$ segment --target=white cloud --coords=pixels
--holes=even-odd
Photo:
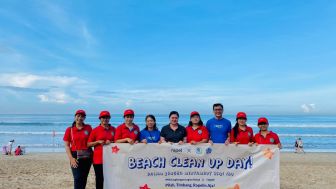
[[[84,83],[86,82],[76,77],[62,76],[48,76],[38,75],[23,73],[14,73],[12,74],[0,74],[0,85],[10,86],[17,87],[49,87],[53,86],[62,87],[66,87],[72,85],[76,83]]]
[[[53,91],[51,92],[46,93],[38,95],[37,95],[40,100],[40,102],[49,103],[65,104],[69,102],[71,99],[71,97],[70,97],[62,91]]]
[[[301,107],[303,111],[303,112],[308,113],[312,112],[315,108],[315,104],[302,104]]]

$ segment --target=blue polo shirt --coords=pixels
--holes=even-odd
[[[148,140],[147,141],[147,143],[158,143],[158,142],[160,139],[160,131],[156,130],[151,131],[144,129],[140,132],[140,142],[144,139]]]
[[[209,120],[208,120],[206,124],[206,126],[209,132],[210,136],[210,140],[214,141],[212,142],[215,143],[225,143],[225,142],[228,137],[228,133],[232,132],[231,131],[231,122],[227,119],[224,118],[220,119],[213,118]]]

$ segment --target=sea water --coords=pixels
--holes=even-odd
[[[0,146],[6,145],[11,139],[15,139],[14,148],[18,145],[24,146],[27,153],[32,152],[64,152],[63,136],[66,128],[70,126],[74,119],[73,115],[8,115],[2,114],[0,117]],[[336,116],[290,116],[278,115],[276,116],[268,116],[270,124],[270,129],[278,134],[283,145],[282,151],[294,151],[294,146],[295,140],[300,136],[304,143],[304,149],[308,152],[336,152]],[[87,115],[85,122],[95,128],[99,123],[98,115]],[[156,115],[158,129],[169,123],[168,115]],[[248,116],[247,124],[252,127],[255,133],[259,131],[257,124],[258,116]],[[123,119],[122,115],[112,115],[110,121],[112,125],[116,127],[122,123]],[[145,127],[145,115],[136,115],[134,122],[142,129]],[[189,115],[180,115],[179,123],[184,126],[188,124],[189,120]],[[235,123],[235,119],[234,115],[225,115],[232,123],[233,127]],[[204,123],[214,115],[202,115],[201,117]]]

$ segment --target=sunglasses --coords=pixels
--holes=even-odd
[[[100,118],[105,119],[110,119],[110,117],[108,116],[103,116]]]

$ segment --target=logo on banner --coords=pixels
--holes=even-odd
[[[210,147],[206,149],[206,154],[211,154],[212,150]]]
[[[196,154],[202,154],[202,148],[198,147],[196,149]]]

